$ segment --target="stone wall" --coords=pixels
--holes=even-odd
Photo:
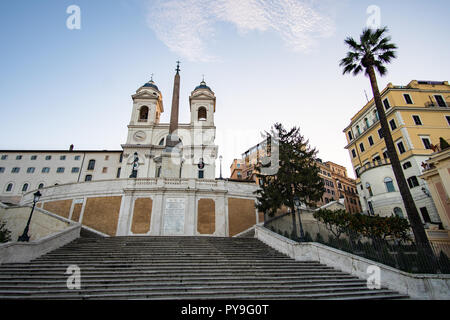
[[[30,241],[34,241],[59,232],[63,230],[69,226],[69,223],[46,214],[42,212],[39,208],[35,208],[30,224],[28,235],[30,236]],[[18,237],[22,234],[25,228],[31,212],[31,207],[25,206],[27,207],[20,207],[6,208],[0,207],[0,221],[6,222],[6,227],[11,233],[11,241],[17,241]]]
[[[66,184],[41,189],[42,196],[38,205],[47,210],[76,222],[80,222],[84,226],[110,236],[141,235],[194,235],[233,236],[264,220],[262,213],[257,213],[255,207],[255,195],[256,185],[222,180],[169,179],[136,178],[138,179],[119,179]],[[167,206],[170,201],[179,203],[178,216],[174,218],[173,213]],[[32,202],[33,196],[30,191],[23,196],[21,203],[28,204]],[[173,229],[167,229],[169,224],[179,224],[177,234],[172,234]]]

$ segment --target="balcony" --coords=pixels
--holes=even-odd
[[[361,174],[371,169],[386,165],[390,165],[391,164],[389,158],[385,158],[387,159],[377,160],[373,161],[366,164],[357,170],[357,175],[359,178]]]
[[[379,120],[378,118],[374,118],[373,121],[367,121],[369,122],[368,124],[370,125],[364,124],[363,124],[361,133],[358,131],[354,132],[355,139],[359,137],[365,133],[367,131],[372,128],[375,124],[379,122]]]
[[[450,101],[442,101],[439,103],[435,101],[430,101],[425,103],[425,107],[437,107],[446,108],[450,107]]]

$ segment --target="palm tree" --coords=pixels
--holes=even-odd
[[[360,37],[360,43],[356,42],[353,38],[348,37],[344,40],[350,50],[345,58],[340,61],[340,65],[344,68],[342,74],[351,73],[355,76],[364,71],[370,79],[373,95],[381,126],[382,134],[384,138],[393,170],[403,201],[417,245],[422,248],[427,255],[433,258],[432,250],[416,207],[407,184],[392,138],[391,134],[383,107],[375,73],[375,68],[381,76],[387,74],[386,64],[396,57],[395,49],[397,49],[396,45],[390,42],[392,39],[384,34],[389,30],[386,27],[373,30],[369,28],[364,29]]]

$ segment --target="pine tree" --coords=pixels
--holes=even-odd
[[[256,192],[258,200],[256,207],[259,211],[267,213],[272,216],[283,206],[287,207],[291,209],[294,232],[294,236],[297,237],[297,229],[295,219],[295,211],[294,198],[297,197],[304,204],[308,206],[313,205],[320,200],[323,194],[324,184],[318,175],[319,169],[316,164],[317,158],[316,159],[317,150],[310,147],[309,142],[305,137],[300,134],[300,128],[294,127],[287,131],[279,122],[272,127],[271,134],[266,132],[267,136],[271,136],[271,152],[274,152],[274,148],[278,148],[279,159],[278,160],[278,170],[272,175],[261,174],[261,166],[258,170],[256,175],[260,182],[260,187]],[[272,166],[277,164],[270,163]]]

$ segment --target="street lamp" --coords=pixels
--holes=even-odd
[[[20,237],[19,235],[18,241],[27,242],[28,242],[30,238],[28,235],[29,226],[31,221],[32,216],[35,206],[42,194],[38,191],[34,193],[33,204],[31,212],[26,226],[22,235]]]
[[[139,157],[138,159],[138,154],[136,151],[134,154],[134,157],[132,169],[132,174],[131,172],[130,178],[137,178],[137,172]]]
[[[223,179],[222,174],[222,161],[223,157],[221,156],[219,156],[220,164],[220,178],[218,179],[222,180]]]
[[[300,211],[300,207],[301,203],[298,197],[299,196],[294,196],[294,204],[297,209],[299,222],[300,232],[300,242],[303,242],[304,240],[304,234],[301,219]],[[294,213],[295,215],[295,212]]]

